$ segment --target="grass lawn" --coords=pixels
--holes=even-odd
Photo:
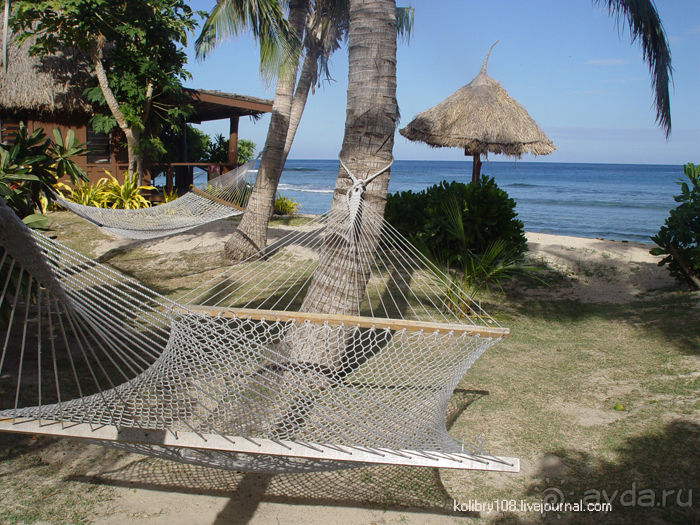
[[[548,298],[548,294],[521,293],[571,287],[571,274],[553,268],[542,277],[550,287],[530,278],[512,284],[507,294],[485,308],[512,332],[510,339],[500,342],[478,359],[456,390],[446,418],[452,436],[473,442],[483,435],[484,451],[522,459],[519,475],[381,466],[334,473],[279,475],[264,478],[261,500],[290,503],[335,501],[338,505],[396,509],[419,508],[457,523],[521,524],[540,523],[626,524],[653,523],[700,523],[700,296],[672,289],[652,291],[621,304]],[[0,434],[0,523],[101,523],[125,496],[114,487],[131,487],[133,482],[165,486],[184,495],[197,491],[218,491],[233,495],[249,478],[244,475],[150,459],[135,460],[115,451],[61,440]],[[139,243],[128,249],[114,251],[102,260],[164,294],[174,296],[215,274],[226,263],[219,252],[155,254]],[[68,213],[55,213],[53,234],[68,246],[90,256],[109,237]],[[537,511],[537,504],[584,503],[611,503],[611,512]],[[584,265],[573,269],[583,276],[597,269]],[[493,506],[493,510],[474,510],[476,504]],[[0,391],[4,407],[11,393]]]

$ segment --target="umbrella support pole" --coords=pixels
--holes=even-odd
[[[472,183],[478,186],[480,176],[482,161],[481,163],[480,153],[476,153],[472,155],[465,147],[465,156],[473,156]]]

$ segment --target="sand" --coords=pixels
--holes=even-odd
[[[559,271],[570,279],[570,286],[532,293],[546,294],[551,298],[579,300],[585,302],[603,302],[621,304],[647,294],[660,292],[673,286],[674,282],[665,267],[659,267],[658,262],[663,258],[651,255],[648,251],[655,245],[641,243],[551,235],[538,233],[527,233],[529,255],[532,260],[543,260],[551,267]]]

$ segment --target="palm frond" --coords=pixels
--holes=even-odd
[[[250,31],[260,46],[260,71],[262,78],[269,82],[280,74],[291,74],[290,68],[296,68],[301,45],[284,14],[281,4],[276,0],[219,0],[210,13],[195,44],[197,59],[204,59],[221,43],[239,36],[242,32]]]
[[[410,40],[414,32],[414,19],[415,9],[411,7],[396,7],[396,23],[397,37],[407,44],[410,44]]]
[[[652,80],[652,88],[654,93],[656,112],[656,122],[663,128],[668,140],[671,132],[671,119],[669,85],[672,81],[671,53],[666,34],[654,4],[652,0],[593,0],[595,5],[603,5],[611,16],[615,18],[618,28],[622,31],[622,24],[625,19],[630,31],[632,43],[640,39],[644,59],[648,64]]]

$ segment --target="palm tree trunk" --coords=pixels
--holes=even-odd
[[[296,134],[308,97],[313,79],[313,75],[318,59],[318,53],[306,53],[292,103],[289,125],[285,142],[282,166],[285,164]]]
[[[290,75],[278,78],[270,124],[255,184],[240,224],[225,245],[224,252],[229,259],[239,261],[249,258],[266,246],[268,221],[274,210],[274,200],[285,157],[284,153],[296,80],[296,68]],[[309,8],[309,0],[296,0],[290,3],[289,23],[298,36],[302,35],[306,16]]]
[[[395,0],[350,0],[349,68],[345,133],[340,156],[349,169],[357,178],[364,179],[386,167],[391,162],[398,111],[396,96],[396,57]],[[302,307],[302,311],[333,314],[358,315],[374,255],[378,243],[381,226],[368,219],[366,214],[358,214],[355,227],[361,229],[369,242],[359,245],[348,235],[344,243],[334,242],[336,235],[329,235]],[[304,362],[311,361],[335,370],[342,361],[346,346],[342,341],[337,346],[305,345],[292,349],[293,359]],[[383,216],[389,180],[388,170],[367,184],[363,197],[364,203]],[[348,206],[346,192],[353,182],[343,167],[339,168],[330,217]],[[340,231],[348,226],[329,224],[330,231]],[[319,356],[319,346],[324,354]],[[340,291],[338,283],[343,283]]]

